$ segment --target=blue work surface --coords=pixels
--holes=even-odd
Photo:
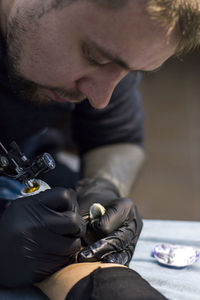
[[[143,230],[134,255],[130,267],[135,270],[153,286],[169,299],[172,300],[200,300],[200,261],[197,262],[189,267],[177,269],[177,268],[166,267],[159,264],[152,255],[152,251],[155,245],[161,243],[179,244],[182,245],[191,246],[200,249],[200,222],[173,221],[153,220],[145,220]]]
[[[165,221],[149,220],[145,220],[143,230],[132,261],[130,267],[139,273],[157,289],[169,299],[172,300],[200,300],[200,261],[189,267],[180,269],[169,268],[159,265],[156,260],[152,256],[152,251],[156,243],[168,243],[186,245],[200,248],[200,222]],[[0,300],[47,300],[48,298],[41,293],[37,288],[28,288],[26,289],[4,290],[0,290]]]

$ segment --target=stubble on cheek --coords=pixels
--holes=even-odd
[[[27,101],[30,101],[35,104],[44,105],[48,104],[53,101],[51,97],[52,97],[50,91],[54,92],[60,96],[66,98],[70,101],[70,100],[79,102],[85,99],[85,98],[76,87],[74,82],[74,88],[46,86],[38,82],[41,78],[41,73],[37,81],[37,76],[33,76],[33,82],[27,71],[28,70],[33,73],[34,65],[36,64],[40,66],[42,64],[41,57],[37,55],[38,53],[38,49],[43,49],[37,48],[32,41],[29,43],[31,37],[37,35],[39,30],[38,26],[41,26],[31,18],[29,25],[28,22],[29,16],[22,17],[20,14],[16,14],[9,22],[8,27],[7,37],[5,42],[7,49],[7,58],[6,56],[7,64],[8,74],[13,91],[22,98]],[[50,82],[54,82],[51,79]],[[48,75],[51,74],[47,72]],[[31,51],[35,48],[35,50]]]
[[[45,105],[50,103],[51,99],[41,91],[39,87],[33,82],[29,80],[25,77],[21,71],[21,64],[26,56],[24,47],[26,39],[31,38],[31,34],[32,33],[28,32],[30,26],[26,26],[28,21],[29,20],[24,20],[23,16],[21,16],[18,10],[15,15],[11,17],[7,25],[7,33],[6,37],[2,38],[2,46],[5,50],[5,62],[7,71],[7,75],[9,80],[12,91],[18,96],[22,99],[26,101],[30,101],[35,104],[40,105]]]
[[[12,52],[8,52],[7,55],[7,69],[9,81],[13,92],[20,98],[25,101],[32,102],[33,104],[40,105],[44,105],[48,104],[52,101],[51,100],[48,96],[41,92],[38,86],[34,83],[26,79],[20,72],[18,64],[16,64],[16,59]]]

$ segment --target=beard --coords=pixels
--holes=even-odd
[[[5,57],[4,58],[6,67],[7,75],[9,80],[10,86],[14,94],[15,94],[25,101],[29,101],[35,104],[43,105],[47,104],[52,101],[45,97],[38,95],[38,86],[33,82],[25,78],[20,72],[19,64],[21,59],[23,46],[23,41],[21,37],[27,33],[25,29],[18,19],[18,16],[17,16],[8,22],[7,33],[6,37],[1,36],[1,45],[4,50]]]
[[[39,85],[27,79],[21,75],[16,67],[13,63],[13,57],[9,55],[7,57],[7,68],[8,76],[11,88],[14,93],[15,94],[24,101],[28,101],[37,106],[44,106],[49,104],[53,101],[47,96],[39,92]]]

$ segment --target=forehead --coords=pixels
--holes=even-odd
[[[94,4],[93,1],[74,1],[69,0],[68,5],[61,5],[65,2],[60,0],[60,6],[49,8],[48,6],[36,4],[37,0],[34,0],[34,3],[29,1],[24,4],[27,9],[27,21],[28,21],[28,14],[32,19],[33,13],[33,7],[38,6],[38,11],[35,16],[37,20],[35,23],[39,24],[39,38],[42,37],[47,45],[50,40],[56,40],[56,44],[63,44],[63,48],[67,51],[75,45],[82,40],[85,41],[89,40],[94,42],[98,45],[103,47],[108,52],[121,59],[134,70],[149,70],[157,68],[161,64],[175,51],[176,46],[169,42],[167,35],[167,30],[159,26],[152,21],[146,11],[145,6],[146,0],[133,0],[123,7],[119,9],[106,9]],[[26,28],[31,24],[32,22],[27,22]]]
[[[110,10],[101,8],[89,2],[82,1],[84,2],[77,2],[77,4],[67,8],[67,10],[71,11],[72,21],[78,32],[84,37],[94,41],[99,45],[103,45],[105,49],[119,57],[121,57],[134,69],[150,69],[158,67],[162,62],[172,55],[176,47],[170,43],[167,34],[167,30],[159,26],[152,21],[146,11],[144,1],[139,2],[137,1],[130,1],[129,4],[120,9],[116,9]],[[76,15],[75,19],[72,18]]]

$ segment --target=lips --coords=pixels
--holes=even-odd
[[[64,98],[63,98],[57,94],[53,92],[51,92],[52,94],[53,101],[54,99],[56,102],[65,103],[63,102],[68,102],[71,100]]]

